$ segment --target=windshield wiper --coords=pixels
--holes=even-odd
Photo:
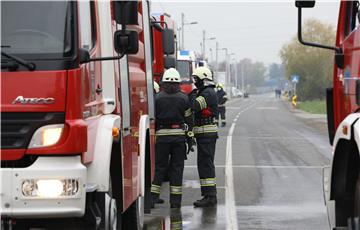
[[[19,68],[19,64],[18,63],[11,61],[13,62],[7,62],[1,61],[1,69],[8,69],[10,71],[15,71]]]
[[[1,55],[6,57],[25,67],[29,70],[31,71],[35,70],[36,67],[34,63],[30,62],[27,61],[15,56],[2,51],[1,50]]]

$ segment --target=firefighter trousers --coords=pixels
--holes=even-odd
[[[197,140],[197,148],[198,152],[197,159],[198,172],[200,180],[201,190],[201,196],[216,196],[217,192],[216,189],[216,180],[214,160],[216,143],[216,138],[203,137],[199,137]]]
[[[218,111],[220,115],[222,122],[225,122],[226,117],[225,116],[226,110],[225,106],[219,106],[218,109]]]
[[[155,163],[155,174],[151,189],[153,196],[158,198],[160,194],[161,185],[168,173],[169,174],[170,190],[170,204],[181,204],[182,190],[182,181],[183,177],[184,163],[186,152],[186,147],[185,142],[157,142],[155,148],[156,148]]]

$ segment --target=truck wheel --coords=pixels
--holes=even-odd
[[[107,193],[108,197],[106,198],[108,203],[107,210],[105,217],[105,229],[118,230],[122,230],[122,217],[121,213],[122,205],[122,173],[121,166],[122,168],[121,159],[121,147],[120,143],[114,143],[112,149],[111,161],[110,168],[110,173],[109,192]]]
[[[111,184],[112,184],[110,178],[109,188],[109,192],[107,193],[105,193],[105,207],[104,212],[105,210],[105,230],[110,229],[108,230],[113,230],[122,229],[120,228],[121,224],[121,211],[119,214],[118,209],[117,202],[113,195],[113,192]]]
[[[131,204],[129,208],[123,213],[122,218],[123,222],[122,223],[123,229],[135,230],[139,230],[143,228],[144,216],[144,198],[142,197],[138,197],[138,199]]]

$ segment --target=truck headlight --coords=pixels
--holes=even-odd
[[[56,124],[54,125],[48,125],[41,127],[35,131],[35,132],[30,142],[29,147],[30,148],[37,148],[49,146],[56,144],[59,140],[63,131],[64,127],[64,124]]]
[[[79,181],[76,179],[27,179],[22,182],[22,193],[24,197],[33,198],[57,198],[73,196],[77,195],[79,188]]]

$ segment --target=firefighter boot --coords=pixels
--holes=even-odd
[[[215,196],[205,196],[200,200],[198,200],[194,202],[194,206],[197,207],[214,207],[217,203],[217,197]]]
[[[155,204],[160,204],[164,203],[164,200],[159,198],[159,195],[154,193],[152,193],[151,208],[154,208],[155,206]]]
[[[173,202],[170,206],[171,209],[180,209],[181,208],[181,204],[178,204],[174,203],[173,205]]]
[[[221,127],[225,127],[226,126],[226,122],[224,121],[223,120]]]

